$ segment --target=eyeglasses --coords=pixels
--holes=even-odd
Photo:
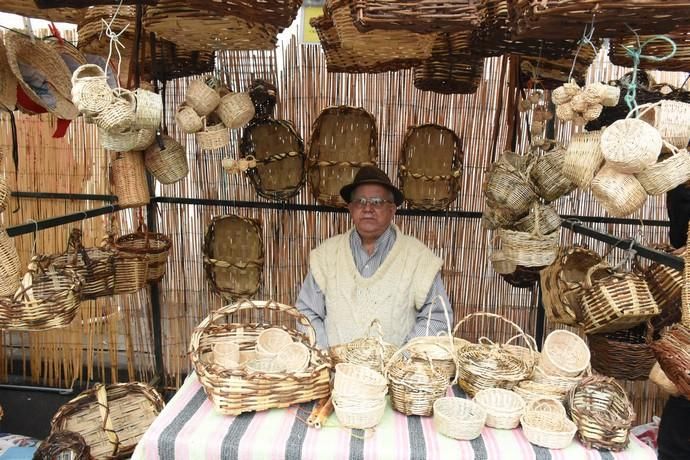
[[[354,199],[350,202],[354,207],[360,209],[364,209],[368,203],[371,205],[373,209],[379,209],[383,208],[385,204],[393,202],[391,201],[380,197],[376,197],[368,198],[363,197]]]

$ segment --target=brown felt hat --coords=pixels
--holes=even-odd
[[[352,183],[341,188],[340,195],[348,204],[350,202],[352,193],[359,185],[370,184],[375,184],[382,185],[393,193],[396,206],[400,206],[402,203],[404,198],[402,192],[392,184],[388,175],[376,166],[363,166],[357,173]]]

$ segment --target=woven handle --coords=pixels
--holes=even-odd
[[[630,110],[626,116],[626,119],[629,119],[633,114],[637,112],[636,118],[638,119],[648,112],[650,110],[658,106],[660,106],[662,101],[661,100],[653,103],[648,103],[640,105]]]
[[[429,332],[431,317],[434,307],[436,304],[436,300],[440,300],[440,301],[446,321],[447,329],[450,340],[451,346],[453,345],[452,333],[451,329],[450,320],[448,312],[448,308],[446,304],[444,299],[439,295],[434,298],[432,302],[431,307],[427,316],[426,329],[425,335],[429,337]]]
[[[116,455],[119,449],[120,443],[118,436],[114,429],[110,414],[110,410],[107,397],[106,387],[102,384],[95,385],[97,401],[98,401],[100,415],[103,422],[102,428],[105,432],[109,441],[113,446],[113,450],[112,455]]]
[[[585,275],[585,278],[583,282],[583,288],[587,290],[591,290],[593,283],[591,277],[594,272],[599,269],[610,269],[610,267],[606,261],[605,263],[605,259],[602,259],[602,262],[592,266],[588,269]]]
[[[500,315],[492,313],[486,312],[476,312],[468,315],[458,322],[453,330],[453,335],[454,337],[459,327],[465,322],[474,317],[478,317],[482,316],[501,320],[508,324],[518,331],[518,334],[510,339],[511,341],[517,337],[522,336],[527,344],[527,347],[530,351],[531,355],[533,359],[536,351],[536,344],[534,340],[530,341],[528,336],[517,324],[510,320]]]
[[[455,365],[455,374],[453,379],[448,382],[456,382],[459,376],[459,370],[460,366],[454,348],[454,346],[448,347],[444,344],[438,343],[430,343],[429,345],[435,346],[449,353]],[[393,354],[384,367],[383,372],[384,377],[390,381],[394,381],[389,375],[390,366],[395,363],[396,358],[409,348],[413,343],[408,342],[393,353]],[[403,381],[394,380],[395,382],[408,387],[409,388],[414,391],[424,391],[423,386],[419,385],[412,386]],[[426,357],[433,373],[437,375],[441,375],[436,370],[431,359],[427,353]]]

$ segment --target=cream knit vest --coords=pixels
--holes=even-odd
[[[350,235],[353,230],[326,240],[310,253],[310,269],[319,287],[325,295],[326,311],[325,325],[329,346],[345,343],[367,335],[369,324],[377,318],[384,332],[384,341],[400,346],[415,324],[417,311],[423,306],[434,279],[442,265],[442,260],[436,256],[420,241],[413,237],[401,234],[398,228],[392,225],[397,236],[393,246],[376,272],[369,278],[362,277],[355,264],[350,245]]]

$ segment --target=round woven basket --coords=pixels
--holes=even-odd
[[[650,166],[635,176],[648,194],[654,196],[661,195],[690,180],[690,155],[686,149],[679,150],[673,146],[671,155],[665,154],[660,155],[657,163]]]
[[[629,439],[629,431],[635,416],[632,406],[623,388],[612,378],[608,377],[591,376],[585,378],[570,391],[568,398],[568,404],[571,416],[577,427],[579,440],[588,448],[606,449],[619,452],[627,447]]]
[[[335,374],[333,386],[334,391],[343,397],[356,397],[360,399],[376,399],[386,394],[388,386],[386,378],[379,372],[365,366],[348,363],[338,363],[335,368]]]
[[[205,125],[203,130],[195,133],[196,141],[199,148],[203,150],[211,150],[220,149],[228,146],[230,142],[230,135],[228,129],[221,123],[218,123],[210,125]]]
[[[156,141],[148,147],[145,152],[145,164],[146,168],[157,180],[163,184],[172,184],[186,177],[189,171],[186,152],[183,146],[176,140],[164,134],[161,139],[162,146]]]
[[[147,281],[160,281],[166,272],[168,257],[172,242],[168,236],[161,233],[150,233],[145,225],[140,224],[136,232],[119,237],[115,242],[115,246],[117,250],[123,253],[140,254],[145,254],[148,260],[147,272],[148,274]]]
[[[647,330],[645,324],[629,329],[610,333],[594,334],[588,336],[589,347],[591,351],[591,360],[592,368],[601,374],[623,380],[643,380],[647,379],[652,368],[656,361],[654,354],[646,340]]]
[[[526,216],[516,221],[514,224],[516,230],[529,233],[535,231],[537,224],[536,220],[538,219],[538,224],[540,231],[544,234],[550,234],[560,228],[561,224],[561,220],[560,216],[552,205],[547,205],[539,203],[530,209],[530,213]]]
[[[561,145],[556,145],[553,149],[536,159],[532,165],[530,171],[529,176],[536,189],[536,192],[546,201],[553,201],[569,193],[575,188],[575,184],[563,174],[563,167],[566,151]]]
[[[293,342],[289,333],[284,329],[273,327],[262,331],[257,338],[256,349],[258,358],[274,358],[286,347]]]
[[[248,93],[237,92],[239,93],[230,93],[225,95],[221,98],[218,107],[214,110],[225,126],[231,129],[236,129],[244,127],[254,116],[255,112],[254,106]]]
[[[94,121],[97,126],[104,131],[114,133],[121,133],[129,131],[134,127],[135,118],[136,100],[134,94],[127,90],[123,89],[113,90],[113,97],[110,103],[94,117]]]
[[[549,449],[564,449],[570,445],[577,431],[577,426],[564,415],[556,415],[552,413],[541,411],[534,411],[523,414],[520,420],[522,427],[523,433],[530,443]]]
[[[497,162],[493,164],[488,174],[484,189],[484,194],[494,207],[498,207],[506,209],[515,215],[521,215],[528,212],[533,203],[539,198],[529,183],[524,166],[519,164],[515,165],[507,158],[508,152],[503,155]]]
[[[541,398],[536,398],[526,404],[524,414],[528,414],[532,412],[543,412],[562,417],[567,417],[566,410],[563,404],[559,399],[545,397]]]
[[[155,130],[160,126],[163,114],[163,103],[161,95],[138,87],[134,92],[134,96],[136,101],[134,128],[139,129],[146,128]]]
[[[150,202],[150,197],[146,175],[146,171],[143,153],[138,151],[131,151],[118,153],[117,157],[111,163],[111,192],[118,197],[118,204],[120,208],[137,207],[145,205]]]
[[[608,213],[615,217],[625,217],[637,211],[642,208],[646,201],[648,196],[644,188],[634,175],[620,172],[608,163],[606,163],[592,180],[591,185],[592,194],[594,197]]]
[[[473,401],[455,397],[441,397],[434,402],[433,411],[433,421],[435,429],[442,434],[453,439],[466,440],[470,440],[478,438],[483,428],[487,417],[486,412],[480,405]]]
[[[204,128],[204,122],[201,116],[199,116],[193,108],[185,104],[181,104],[176,111],[175,120],[178,127],[183,131],[190,134],[200,131]]]
[[[50,434],[40,445],[34,453],[33,460],[51,460],[61,458],[68,458],[71,460],[90,460],[94,457],[91,457],[90,448],[81,434],[71,431],[57,431]]]
[[[363,365],[379,372],[383,372],[386,364],[398,349],[395,345],[388,343],[383,340],[383,332],[380,323],[375,319],[370,325],[368,330],[367,337],[360,338],[348,343],[346,347],[345,358],[348,363]]]
[[[278,363],[289,373],[302,372],[306,370],[311,359],[311,353],[308,347],[301,343],[293,342],[283,348],[274,359]]]
[[[344,404],[336,394],[332,400],[334,410],[339,421],[343,427],[357,429],[367,429],[372,428],[379,424],[385,412],[386,400],[383,399],[374,403],[370,402],[357,402],[347,401]]]
[[[690,103],[673,100],[663,99],[655,103],[642,104],[636,108],[639,110],[639,118],[645,121],[658,130],[663,140],[669,144],[679,149],[685,149],[690,141]],[[665,151],[670,149],[666,146],[664,146]]]
[[[130,130],[121,133],[109,132],[99,128],[99,138],[101,145],[104,149],[116,152],[141,151],[145,149],[154,143],[156,136],[156,131],[151,129]]]
[[[478,405],[484,409],[487,415],[486,420],[486,425],[493,428],[502,429],[512,429],[518,426],[525,407],[525,401],[519,395],[512,391],[499,388],[489,388],[481,390],[475,395],[474,400]]]
[[[601,147],[603,156],[610,166],[620,173],[634,174],[642,171],[655,163],[661,151],[662,145],[662,137],[658,130],[641,119],[627,118],[615,122],[605,129],[601,137]]]
[[[589,132],[583,132],[574,134],[567,148],[563,161],[562,171],[563,175],[574,184],[581,188],[588,188],[593,178],[604,162],[604,157],[601,148],[601,141],[602,131],[593,131]]]
[[[213,88],[212,88],[204,81],[197,79],[191,81],[185,94],[185,103],[196,111],[199,116],[204,116],[209,114],[214,111],[220,102],[220,94]]]
[[[543,399],[564,400],[566,392],[557,387],[542,383],[539,383],[532,380],[523,380],[511,389],[519,395],[520,395],[527,404],[530,404]]]
[[[547,337],[544,343],[541,354],[541,367],[548,373],[555,375],[560,375],[570,377],[575,377],[581,375],[590,365],[590,351],[583,339],[571,332],[564,330],[557,330],[550,333]]]
[[[8,234],[3,227],[0,231],[0,295],[4,296],[13,294],[18,288],[21,276],[20,269],[20,259],[13,239]]]
[[[84,64],[76,69],[72,75],[72,88],[71,92],[72,96],[72,101],[80,112],[88,116],[95,117],[109,106],[113,98],[113,92],[107,81],[107,77],[102,68],[94,64]]]
[[[218,341],[213,344],[212,349],[212,360],[221,367],[228,368],[238,367],[240,360],[240,346],[237,342],[231,341]]]

